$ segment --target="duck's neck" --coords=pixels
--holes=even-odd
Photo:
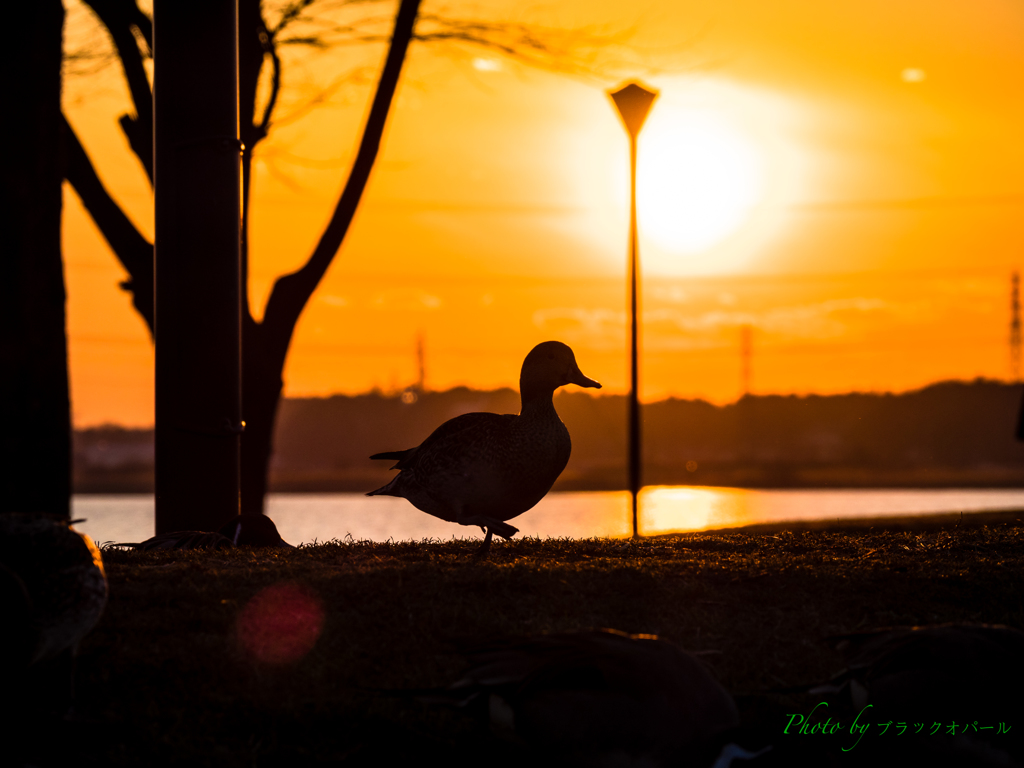
[[[544,418],[553,415],[557,418],[553,403],[553,391],[543,390],[532,390],[528,388],[522,391],[521,400],[521,409],[520,416],[528,418]]]

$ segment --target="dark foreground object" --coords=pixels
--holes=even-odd
[[[193,531],[179,531],[159,534],[142,542],[117,545],[143,551],[166,550],[219,550],[238,546],[253,547],[293,547],[282,539],[273,521],[267,516],[260,514],[242,514],[231,518],[215,532]]]
[[[651,635],[632,635],[608,630],[543,635],[525,639],[490,642],[465,651],[471,666],[449,687],[420,699],[479,710],[495,735],[514,746],[523,747],[522,760],[554,765],[591,766],[617,763],[650,765],[709,764],[721,751],[723,734],[740,725],[736,704],[702,661],[673,644]]]
[[[0,515],[0,739],[3,765],[81,764],[81,754],[62,738],[53,738],[53,734],[71,734],[71,723],[77,716],[75,690],[75,658],[81,641],[97,623],[107,602],[108,590],[101,556],[91,539],[76,532],[66,519],[53,516],[10,513]]]
[[[809,688],[809,693],[820,696],[831,717],[846,722],[901,723],[893,732],[905,737],[888,745],[883,756],[877,740],[868,741],[864,751],[892,760],[922,761],[930,765],[1008,766],[1023,764],[1022,731],[1014,726],[1021,715],[1020,691],[1024,688],[1024,631],[1000,625],[949,624],[932,626],[881,628],[828,638],[826,642],[845,656],[847,667],[827,683]]]
[[[608,627],[663,637],[703,659],[737,703],[742,728],[775,745],[756,765],[814,766],[881,765],[900,744],[895,720],[885,735],[878,718],[854,749],[848,731],[824,734],[809,727],[824,720],[822,694],[778,691],[829,680],[850,661],[824,639],[877,627],[908,627],[949,623],[1024,626],[1024,532],[1015,522],[975,527],[968,515],[961,524],[921,531],[869,530],[690,534],[635,540],[518,540],[494,544],[488,562],[471,562],[476,542],[330,543],[313,547],[150,552],[104,551],[112,596],[100,625],[81,643],[78,709],[90,721],[89,749],[108,765],[191,764],[222,767],[261,765],[385,765],[508,766],[525,764],[465,710],[438,707],[380,693],[385,690],[443,688],[465,671],[465,643]],[[982,722],[984,702],[965,700],[957,724]],[[1022,706],[1011,698],[999,720],[1024,730]],[[786,727],[793,715],[810,718],[806,734]]]

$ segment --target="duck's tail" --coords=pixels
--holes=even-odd
[[[384,452],[375,454],[368,457],[372,460],[401,460],[413,449],[405,449],[407,450]]]
[[[403,494],[395,491],[394,486],[396,482],[401,475],[394,477],[388,484],[365,494],[366,496],[385,495],[397,496],[401,497]]]

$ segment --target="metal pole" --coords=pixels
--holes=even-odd
[[[630,315],[631,322],[630,351],[631,368],[630,374],[629,415],[628,419],[629,431],[629,483],[632,505],[632,535],[638,537],[638,493],[641,486],[641,452],[640,411],[638,397],[638,278],[639,274],[636,196],[637,136],[631,133],[630,138]]]
[[[628,478],[632,504],[632,530],[634,538],[638,536],[638,494],[641,487],[641,454],[640,409],[638,399],[638,282],[639,277],[636,187],[638,136],[657,93],[634,82],[608,93],[621,117],[630,139],[630,278],[630,383],[628,429]]]
[[[238,113],[237,0],[154,0],[154,177],[155,199],[156,493],[156,531],[212,530],[239,511],[241,400],[240,150]]]

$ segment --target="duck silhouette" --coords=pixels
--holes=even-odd
[[[815,694],[838,694],[856,712],[868,704],[894,709],[907,714],[932,714],[942,709],[954,712],[968,700],[977,712],[994,704],[1001,714],[1017,707],[1016,700],[1024,683],[1024,631],[1000,625],[970,624],[946,624],[929,626],[881,628],[827,638],[826,642],[844,655],[848,667],[830,681],[811,689]]]
[[[6,628],[0,643],[5,652],[4,659],[10,661],[14,657],[27,665],[51,660],[70,649],[73,653],[81,639],[97,624],[107,602],[108,587],[101,554],[91,538],[75,530],[71,521],[43,514],[0,513],[0,595],[11,624]]]
[[[86,732],[73,730],[77,718],[75,668],[79,645],[100,619],[107,602],[108,587],[101,553],[91,538],[75,530],[75,522],[54,515],[10,512],[0,514],[0,665],[0,718],[4,759],[0,763],[13,766],[82,764],[90,761],[87,752],[80,747]]]
[[[521,414],[465,413],[442,424],[419,446],[405,450],[377,453],[369,458],[397,460],[393,468],[401,471],[388,484],[367,494],[404,497],[422,511],[446,521],[484,528],[486,535],[478,556],[488,553],[493,533],[508,539],[519,530],[505,522],[532,508],[545,496],[568,462],[571,450],[571,437],[555,410],[552,398],[555,389],[568,384],[597,389],[602,385],[582,374],[571,348],[558,341],[546,341],[533,348],[524,360],[520,376]]]
[[[446,704],[480,711],[496,737],[526,748],[532,762],[563,766],[642,765],[647,766],[710,765],[721,752],[728,756],[715,765],[729,765],[729,756],[751,757],[755,755],[726,742],[741,721],[734,701],[701,660],[673,643],[653,635],[630,635],[616,630],[602,629],[494,641],[463,650],[469,665],[460,678],[446,689],[418,691],[417,698],[427,704]]]
[[[1024,766],[1024,740],[1015,725],[1024,714],[1019,694],[1024,686],[1024,631],[1001,625],[973,624],[946,624],[929,626],[880,628],[826,638],[826,642],[845,657],[847,668],[827,682],[804,688],[815,697],[832,703],[826,714],[849,721],[860,713],[863,722],[883,723],[889,720],[924,725],[920,727],[910,726],[907,738],[898,740],[899,752],[893,749],[895,743],[864,739],[865,756],[884,750],[886,762],[895,755],[899,760],[888,764],[919,764],[933,766]],[[1004,733],[999,724],[1011,726]]]

